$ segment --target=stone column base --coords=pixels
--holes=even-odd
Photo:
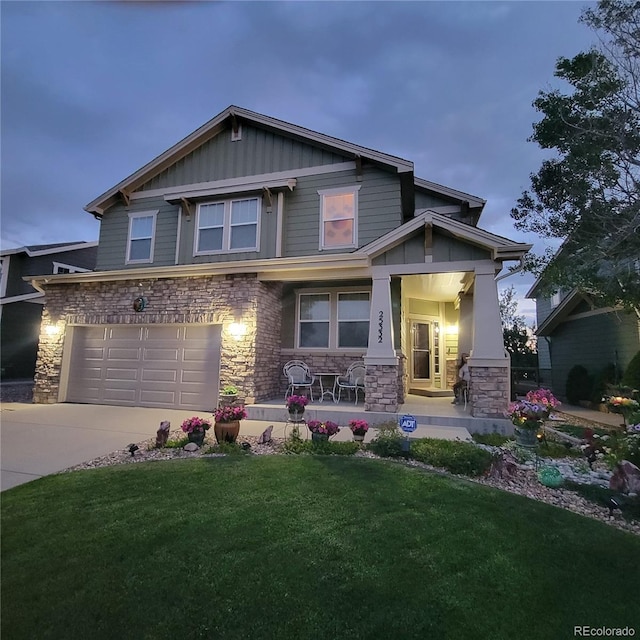
[[[393,413],[397,412],[399,404],[399,366],[396,364],[379,364],[375,365],[369,364],[366,366],[365,387],[365,411],[372,411]]]
[[[509,369],[508,364],[501,366],[474,366],[469,362],[470,374],[471,378],[469,399],[471,406],[471,416],[482,418],[505,418],[504,414],[510,401],[510,392]]]

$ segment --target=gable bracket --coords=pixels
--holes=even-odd
[[[239,123],[235,113],[231,113],[231,117],[232,129],[234,135],[238,134],[239,127]]]
[[[181,198],[180,200],[182,208],[182,211],[188,221],[190,220],[193,212],[193,204],[189,200],[185,198]]]
[[[129,207],[130,205],[130,199],[131,193],[124,189],[121,189],[119,192],[126,206]]]
[[[359,154],[355,156],[356,170],[356,181],[361,182],[363,178],[362,171],[362,158]]]
[[[267,198],[268,204],[267,209],[267,213],[271,213],[272,212],[273,202],[273,195],[271,191],[268,186],[263,186],[263,196]]]
[[[424,231],[424,246],[425,262],[430,262],[433,257],[433,224],[430,222],[425,222]]]

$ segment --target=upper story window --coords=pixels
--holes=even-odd
[[[326,292],[300,293],[298,305],[298,346],[305,348],[333,349],[348,348],[366,348],[368,344],[370,304],[370,292],[352,291],[345,292],[331,291]]]
[[[560,304],[561,300],[561,292],[558,290],[552,295],[551,300],[551,309],[555,308]]]
[[[320,198],[320,250],[357,247],[357,228],[358,194],[360,185],[351,187],[324,190],[318,191]]]
[[[157,211],[147,212],[129,213],[129,230],[127,248],[127,263],[149,263],[153,261],[153,252]]]
[[[260,198],[244,198],[212,203],[205,203],[198,205],[196,237],[195,238],[194,255],[207,254],[223,252],[254,251],[258,250],[260,208]]]

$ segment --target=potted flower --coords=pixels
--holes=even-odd
[[[640,404],[637,401],[631,398],[622,396],[609,396],[606,403],[610,412],[621,414],[623,417],[623,424],[622,426],[626,428],[627,424],[627,420],[630,415],[639,409]]]
[[[234,404],[237,399],[238,393],[238,388],[234,385],[228,385],[224,386],[220,395],[219,404],[221,406],[226,406]]]
[[[530,391],[525,395],[525,400],[536,405],[542,406],[546,408],[547,412],[546,418],[548,418],[552,411],[560,405],[560,401],[556,398],[550,390],[543,388]]]
[[[292,395],[287,398],[286,403],[290,418],[291,421],[296,422],[300,422],[303,414],[304,414],[305,408],[308,403],[308,399],[306,396],[298,395]]]
[[[310,420],[307,425],[312,434],[312,440],[318,441],[322,440],[326,441],[332,436],[338,433],[340,429],[337,423],[328,420],[324,422],[317,420]]]
[[[514,431],[517,443],[523,446],[534,446],[537,442],[537,435],[542,423],[549,416],[549,409],[547,405],[534,403],[527,400],[522,400],[510,404],[506,413],[515,427]]]
[[[222,406],[216,410],[214,415],[215,419],[214,432],[217,442],[220,443],[224,441],[231,442],[235,442],[239,433],[240,425],[240,420],[244,419],[247,415],[244,406],[234,406],[229,405]]]
[[[353,419],[349,421],[349,427],[353,433],[354,441],[362,442],[369,428],[368,423],[364,420],[357,419]]]
[[[195,442],[198,446],[202,446],[204,441],[206,431],[211,428],[211,421],[195,416],[185,420],[180,427],[187,435],[190,442]]]

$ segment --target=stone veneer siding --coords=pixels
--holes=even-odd
[[[399,393],[402,388],[400,380],[399,365],[368,365],[366,370],[365,385],[365,411],[371,411],[396,413],[400,402]]]
[[[472,416],[480,418],[505,418],[504,413],[509,403],[509,382],[508,367],[475,367],[469,366],[471,379],[469,400],[472,407]]]
[[[254,274],[152,279],[140,282],[139,277],[124,281],[53,284],[46,286],[46,298],[35,377],[34,403],[54,403],[58,401],[65,330],[66,325],[145,324],[172,323],[180,324],[201,323],[222,324],[220,375],[220,385],[235,384],[247,403],[269,399],[279,391],[281,303],[281,283],[260,283]],[[238,340],[229,334],[228,326],[239,320],[247,326],[246,334]],[[141,295],[148,299],[148,305],[144,311],[137,313],[132,310],[133,299]],[[47,334],[45,328],[56,320],[61,333],[53,336]]]

